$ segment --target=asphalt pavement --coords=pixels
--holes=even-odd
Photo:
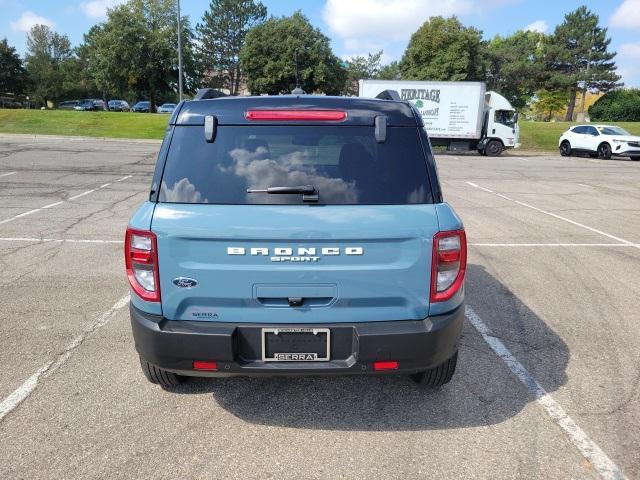
[[[457,372],[450,384],[438,390],[422,390],[403,377],[273,378],[192,379],[171,392],[148,383],[140,370],[130,331],[121,242],[129,216],[147,196],[159,143],[0,135],[0,474],[0,478],[274,478],[388,478],[640,478],[640,172],[640,162],[511,153],[498,158],[463,155],[438,155],[438,168],[445,196],[464,220],[470,245],[466,292],[468,307]]]

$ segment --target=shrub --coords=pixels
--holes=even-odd
[[[592,121],[640,121],[640,89],[620,89],[609,92],[597,100],[589,109],[589,115]]]

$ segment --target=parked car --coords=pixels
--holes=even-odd
[[[141,112],[148,113],[150,112],[150,108],[151,106],[149,101],[139,101],[133,106],[132,111],[135,112]]]
[[[157,109],[157,113],[172,113],[175,109],[177,104],[173,103],[164,103]]]
[[[563,156],[569,156],[575,153],[579,153],[588,154],[593,157],[608,159],[614,156],[629,157],[633,160],[640,160],[640,136],[636,136],[632,135],[621,127],[608,125],[576,125],[564,132],[560,138],[559,143],[560,154]]]
[[[125,235],[125,263],[131,291],[130,309],[133,334],[144,375],[152,382],[170,388],[187,376],[386,374],[403,374],[424,385],[437,386],[449,382],[456,368],[458,345],[464,318],[464,281],[466,265],[466,236],[460,219],[442,197],[433,152],[419,112],[406,101],[302,95],[199,99],[185,102],[176,118],[171,118],[157,162],[149,197],[132,216]]]
[[[129,103],[123,100],[110,100],[108,103],[108,109],[111,111],[115,111],[126,112],[130,111],[130,108]]]
[[[85,99],[81,101],[80,100],[79,104],[74,107],[74,110],[81,111],[102,111],[106,110],[106,105],[104,101],[100,99]]]
[[[56,108],[63,110],[73,110],[76,106],[80,104],[80,100],[70,100],[66,101],[63,101],[58,103],[58,107]]]

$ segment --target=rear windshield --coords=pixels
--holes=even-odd
[[[303,204],[302,194],[247,193],[247,189],[265,189],[269,187],[290,187],[311,185],[318,191],[320,204],[405,204],[432,203],[426,164],[417,129],[410,127],[388,127],[386,140],[383,144],[376,141],[373,127],[345,126],[219,126],[215,142],[206,143],[202,126],[180,126],[175,128],[163,174],[158,198],[159,202],[174,203],[244,204]]]

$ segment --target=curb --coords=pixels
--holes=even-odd
[[[116,138],[110,137],[96,137],[74,136],[57,135],[35,134],[2,133],[0,134],[0,139],[6,138],[9,139],[16,139],[40,141],[54,140],[69,141],[87,141],[131,143],[154,144],[161,144],[162,139],[155,140],[155,139]]]

